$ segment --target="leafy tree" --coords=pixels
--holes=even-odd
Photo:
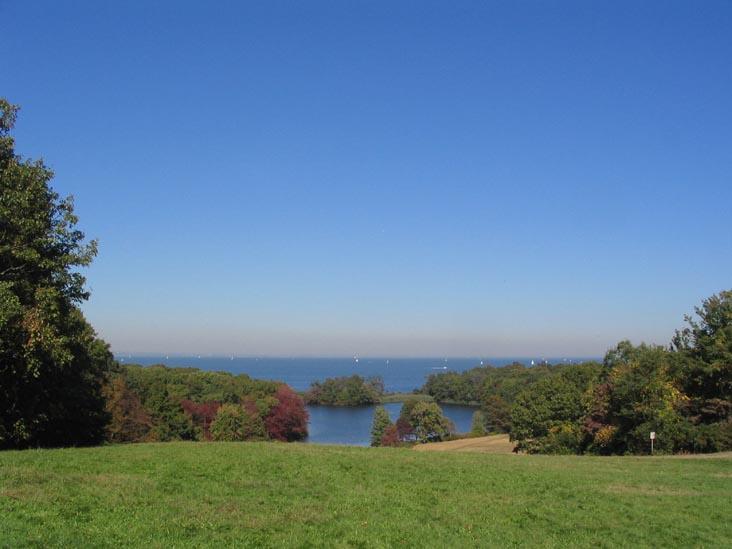
[[[281,385],[275,396],[278,402],[270,411],[265,420],[265,425],[268,433],[271,438],[281,441],[290,441],[301,440],[307,436],[307,428],[308,414],[302,398],[292,391],[290,387],[286,385]]]
[[[410,411],[409,419],[414,431],[416,438],[422,442],[438,441],[451,433],[454,429],[450,421],[443,415],[441,410],[437,404],[433,402],[418,402]]]
[[[217,441],[238,441],[243,440],[243,417],[245,413],[240,406],[232,404],[223,404],[219,408],[211,426],[211,434],[213,439]]]
[[[485,435],[485,419],[484,414],[480,411],[475,411],[472,416],[471,423],[471,434],[475,436],[481,436]]]
[[[147,409],[153,420],[153,426],[152,434],[156,440],[163,442],[177,440],[198,440],[198,433],[196,427],[190,417],[185,414],[183,407],[179,398],[170,394],[167,387],[161,382],[157,382],[151,389],[151,394],[145,403]]]
[[[411,414],[414,408],[420,401],[415,398],[408,398],[403,402],[400,410],[400,414],[395,424],[396,429],[399,440],[405,442],[414,442],[416,438],[414,426],[411,419]]]
[[[395,424],[397,435],[400,441],[408,442],[412,442],[416,439],[415,435],[414,428],[408,418],[401,415],[397,420]]]
[[[10,133],[14,126],[17,108],[0,98],[0,448],[97,444],[103,440],[108,419],[101,387],[114,362],[107,345],[97,337],[77,306],[90,296],[84,288],[85,279],[75,268],[88,266],[97,252],[96,241],[85,242],[83,233],[77,229],[72,197],[61,199],[49,185],[54,173],[40,161],[23,160],[14,150],[14,141]]]
[[[592,390],[600,370],[599,365],[592,363],[586,363],[565,368],[557,375],[547,377],[532,385],[518,395],[513,403],[511,419],[512,423],[511,438],[517,441],[519,450],[535,453],[582,453],[584,436],[581,424],[588,413],[588,407],[584,395]]]
[[[253,413],[245,409],[238,405],[230,404],[224,404],[219,407],[215,417],[211,425],[211,434],[213,439],[217,441],[231,441],[264,440],[267,438],[263,421],[257,412]]]
[[[686,398],[678,388],[672,376],[675,357],[674,353],[662,347],[642,344],[636,347],[627,342],[621,342],[616,349],[610,351],[606,358],[606,365],[610,367],[605,382],[595,387],[588,416],[585,422],[585,429],[592,437],[590,449],[595,452],[620,454],[649,452],[649,435],[652,431],[658,433],[655,446],[658,451],[673,452],[683,438],[681,417],[678,410]]]
[[[386,430],[393,425],[393,423],[386,409],[382,406],[377,406],[375,409],[371,433],[371,446],[380,446],[383,437]]]
[[[402,404],[399,417],[401,419],[405,419],[411,422],[411,418],[412,412],[415,407],[420,401],[419,399],[415,398],[407,398]]]
[[[398,429],[397,425],[393,424],[386,428],[381,438],[380,442],[380,446],[385,447],[396,447],[400,445],[400,438]]]
[[[120,443],[141,442],[147,440],[153,425],[151,418],[144,408],[139,398],[129,389],[123,376],[115,376],[104,388],[104,395],[106,402],[106,408],[111,420],[106,427],[106,439],[112,443]]]
[[[509,433],[511,430],[511,407],[505,399],[497,395],[488,395],[483,402],[482,410],[484,421],[484,428],[491,432],[502,433]]]
[[[685,391],[691,398],[696,400],[699,407],[704,407],[706,402],[717,401],[713,406],[722,412],[721,416],[714,414],[708,415],[708,420],[715,421],[729,417],[729,410],[732,405],[732,290],[722,292],[704,300],[701,307],[694,308],[698,319],[686,315],[687,328],[676,331],[672,344],[682,357],[675,369]]]
[[[268,437],[263,419],[255,410],[245,407],[242,425],[242,432],[243,440],[248,441],[257,441],[268,440]]]
[[[181,404],[184,412],[199,428],[204,439],[208,440],[212,439],[210,429],[213,421],[217,415],[218,410],[222,404],[216,401],[212,402],[196,403],[190,400],[182,399]]]

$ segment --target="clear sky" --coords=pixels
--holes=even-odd
[[[15,132],[18,153],[43,158],[57,172],[52,186],[62,195],[74,194],[82,231],[100,241],[100,255],[85,273],[93,295],[83,308],[89,320],[117,353],[381,356],[599,356],[622,339],[666,344],[701,300],[732,285],[732,2],[681,2],[512,2],[336,1],[198,2],[0,1],[2,58],[0,94],[22,107]]]

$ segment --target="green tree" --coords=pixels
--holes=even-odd
[[[511,429],[511,407],[501,396],[495,395],[490,395],[485,398],[482,408],[484,420],[484,426],[488,431],[498,433],[509,433]]]
[[[437,404],[433,402],[417,402],[411,410],[409,417],[414,430],[415,437],[422,442],[438,441],[450,434],[453,429],[451,422],[445,417]]]
[[[186,414],[179,398],[170,394],[166,385],[158,380],[150,389],[150,395],[145,403],[146,409],[152,417],[153,424],[152,435],[156,440],[163,442],[177,440],[197,440],[199,433],[190,417]]]
[[[232,404],[223,404],[218,410],[210,428],[212,439],[218,441],[238,441],[243,440],[243,418],[245,414],[244,410],[238,405]]]
[[[480,411],[475,411],[472,416],[471,423],[471,434],[475,436],[481,436],[485,435],[485,419],[484,414]]]
[[[585,429],[592,437],[590,449],[594,452],[607,454],[648,453],[650,449],[649,434],[656,431],[655,449],[669,453],[679,447],[683,438],[682,421],[679,411],[687,397],[679,390],[672,374],[676,357],[674,353],[660,346],[645,345],[633,346],[626,341],[620,343],[616,349],[609,351],[605,362],[610,368],[603,383],[596,386],[593,392],[588,417],[585,421]]]
[[[61,199],[49,185],[54,173],[40,161],[23,160],[14,150],[14,141],[11,135],[18,108],[0,98],[0,447],[56,446],[97,444],[103,440],[108,419],[101,387],[114,362],[107,345],[98,338],[77,306],[90,296],[84,287],[85,279],[76,269],[90,264],[97,251],[96,241],[85,242],[84,234],[77,229],[72,197]]]
[[[530,386],[517,396],[513,403],[511,418],[512,423],[511,438],[519,442],[518,447],[522,451],[542,453],[581,453],[583,449],[584,433],[582,428],[583,422],[588,413],[588,405],[584,397],[593,387],[599,373],[599,365],[592,363],[573,365],[563,369],[559,374],[546,377]]]
[[[388,413],[384,407],[379,405],[375,409],[371,433],[371,446],[380,446],[383,437],[387,429],[393,425]]]
[[[218,410],[210,429],[212,438],[217,441],[235,441],[258,440],[266,440],[267,436],[265,430],[265,426],[263,421],[257,413],[252,413],[238,405],[232,404],[223,404]]]
[[[682,383],[687,394],[692,398],[697,399],[701,405],[715,399],[732,403],[732,290],[727,290],[704,300],[701,307],[694,308],[698,319],[686,315],[687,327],[676,331],[672,344],[682,357],[676,370],[677,375]]]

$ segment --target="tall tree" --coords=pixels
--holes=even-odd
[[[379,405],[375,409],[371,433],[371,446],[380,446],[381,444],[382,438],[386,430],[393,425],[388,413],[384,406]]]
[[[115,443],[141,442],[146,440],[153,426],[151,418],[144,408],[138,396],[129,389],[123,376],[119,375],[110,380],[104,387],[103,391],[106,402],[106,407],[110,420],[106,428],[106,437],[108,442]]]
[[[85,279],[76,269],[90,264],[98,249],[95,241],[86,242],[83,233],[77,229],[72,197],[61,199],[49,185],[54,173],[41,161],[24,160],[14,151],[14,141],[10,133],[14,126],[18,108],[0,98],[0,447],[56,446],[94,444],[102,441],[107,420],[102,393],[102,382],[114,362],[107,345],[97,337],[77,306],[90,296],[84,287]]]
[[[475,436],[482,436],[486,434],[485,427],[485,418],[483,412],[479,411],[475,411],[472,416],[471,423],[471,434]]]
[[[732,401],[732,290],[724,291],[705,300],[700,307],[694,308],[698,319],[686,315],[687,328],[676,331],[672,344],[685,360],[681,365],[679,375],[689,396],[704,401],[715,399],[723,400],[728,402]]]

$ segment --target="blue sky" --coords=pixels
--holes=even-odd
[[[732,286],[731,222],[732,193],[732,5],[728,2],[215,2],[2,2],[4,67],[0,75],[0,94],[22,106],[15,133],[18,153],[43,158],[56,172],[53,187],[62,195],[74,194],[82,231],[100,241],[100,255],[85,274],[93,294],[83,311],[117,353],[380,356],[599,356],[622,339],[666,344],[700,300]]]

